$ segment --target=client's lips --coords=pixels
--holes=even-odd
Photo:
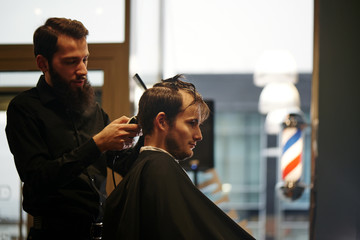
[[[191,150],[192,149],[194,149],[196,147],[196,143],[190,143]]]

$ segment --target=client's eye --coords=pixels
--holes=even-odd
[[[198,126],[199,122],[197,119],[194,119],[189,122],[192,127],[194,127]]]

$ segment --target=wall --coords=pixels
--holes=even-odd
[[[311,239],[321,240],[360,239],[359,217],[360,163],[359,151],[360,145],[360,87],[358,66],[360,53],[360,36],[359,32],[360,26],[360,4],[357,0],[343,1],[315,0],[318,13],[318,38],[319,44],[318,53],[319,61],[318,66],[314,65],[318,70],[319,89],[318,94],[318,108],[319,125],[318,132],[318,155],[316,159],[314,198],[314,212],[313,221],[314,231]]]

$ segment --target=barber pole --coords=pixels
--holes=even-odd
[[[292,127],[286,127],[282,132],[282,149],[281,164],[282,180],[286,182],[295,182],[301,179],[302,172],[302,159],[303,143],[302,132],[300,128]]]
[[[304,142],[303,131],[306,125],[303,117],[299,114],[289,114],[286,118],[282,125],[283,127],[280,138],[281,140],[281,147],[282,153],[280,159],[280,166],[282,182],[279,183],[278,186],[280,192],[286,199],[293,200],[300,198],[304,190],[304,184],[300,182],[303,170],[303,165],[302,158],[304,146]]]

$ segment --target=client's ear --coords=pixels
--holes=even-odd
[[[159,112],[155,118],[154,123],[155,127],[159,129],[160,130],[164,131],[166,130],[168,125],[167,120],[166,114],[164,112],[160,112],[160,114]]]

